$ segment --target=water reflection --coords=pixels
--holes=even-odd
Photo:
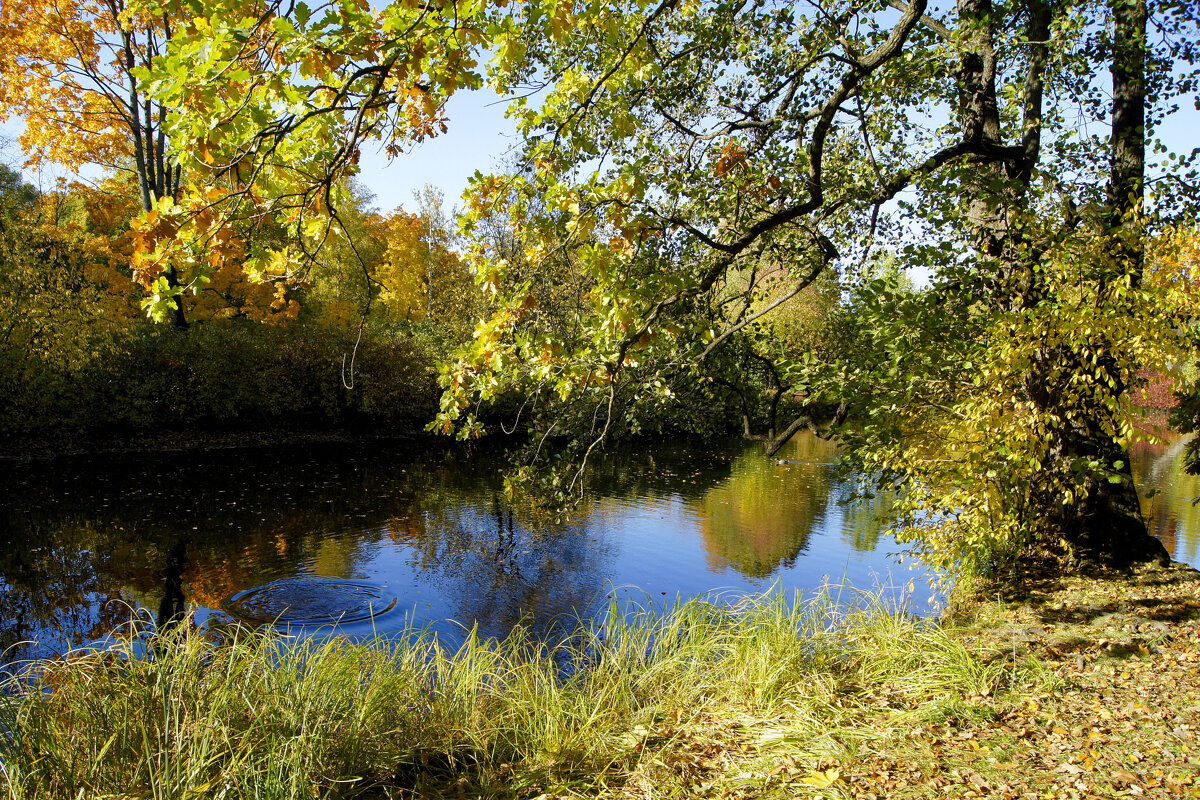
[[[427,625],[450,637],[475,624],[486,635],[502,635],[519,623],[541,632],[561,619],[589,613],[612,594],[668,600],[723,589],[738,593],[816,587],[826,576],[866,587],[894,567],[895,543],[881,533],[889,498],[847,507],[848,479],[833,468],[833,445],[806,434],[769,460],[758,446],[735,441],[697,448],[679,444],[612,453],[598,466],[593,495],[567,524],[540,524],[502,503],[498,454],[414,446],[347,446],[75,461],[0,466],[0,520],[8,534],[0,556],[0,642],[8,659],[44,656],[101,639],[137,612],[166,626],[191,611],[201,625],[220,623],[225,600],[254,587],[293,577],[362,582],[397,600],[394,613],[370,620],[370,625]],[[1136,477],[1159,493],[1146,501],[1157,531],[1179,558],[1196,563],[1200,510],[1187,502],[1200,493],[1197,479],[1180,474],[1174,451],[1142,447],[1135,461]],[[911,574],[900,572],[893,583],[906,584]],[[368,626],[363,635],[390,631]]]
[[[165,569],[163,571],[163,591],[155,621],[157,629],[162,630],[173,627],[181,622],[186,615],[186,599],[183,589],[183,576],[187,565],[186,542],[178,539],[167,553]]]
[[[484,635],[502,635],[519,623],[539,631],[590,607],[603,592],[613,543],[584,524],[534,526],[518,520],[512,510],[503,506],[495,492],[489,502],[467,494],[423,515],[421,533],[404,553],[409,569],[409,596],[419,592],[426,596],[426,612],[417,614],[430,620],[453,619],[468,624],[477,624]],[[403,573],[382,556],[374,562],[375,571],[395,576]]]
[[[6,658],[19,656],[28,650],[18,643],[32,639],[50,640],[53,651],[102,637],[131,618],[133,608],[121,582],[111,578],[120,559],[104,546],[94,527],[83,520],[51,535],[23,528],[11,514],[4,514],[5,528],[9,533],[7,544],[0,552],[0,649]]]
[[[811,436],[798,439],[783,459],[769,459],[753,453],[744,454],[732,464],[729,477],[704,493],[700,503],[702,514],[701,531],[710,566],[716,570],[735,569],[745,575],[757,578],[769,577],[782,566],[792,566],[808,545],[809,538],[830,503],[836,447],[833,443]]]
[[[1139,442],[1133,447],[1131,464],[1141,500],[1143,514],[1149,521],[1152,533],[1161,540],[1174,559],[1200,567],[1200,487],[1200,477],[1186,473],[1180,457],[1190,437],[1175,437],[1162,444]]]

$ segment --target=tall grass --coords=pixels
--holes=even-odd
[[[912,708],[993,689],[1004,681],[1006,666],[973,653],[936,625],[875,604],[849,612],[826,594],[805,602],[765,596],[730,607],[694,599],[664,613],[611,611],[602,625],[584,625],[554,645],[534,641],[519,630],[501,642],[470,637],[453,652],[420,633],[395,650],[332,639],[281,643],[266,633],[216,645],[196,630],[182,630],[158,643],[153,660],[112,651],[36,664],[7,684],[0,700],[0,784],[11,798],[237,798],[388,797],[419,793],[506,797],[561,793],[606,794],[653,770],[685,784],[695,776],[669,767],[683,740],[738,738],[746,759],[785,741],[800,755],[827,755],[853,740],[864,710],[896,692]]]

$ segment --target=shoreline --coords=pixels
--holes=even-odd
[[[187,638],[161,652],[167,665],[98,657],[57,663],[46,673],[54,694],[7,698],[31,748],[8,762],[18,777],[13,797],[69,797],[82,785],[149,797],[149,787],[127,784],[135,772],[151,783],[169,778],[152,767],[166,754],[196,780],[234,793],[265,771],[286,767],[295,780],[281,797],[306,797],[338,780],[356,783],[372,797],[598,798],[717,797],[738,800],[785,798],[995,798],[999,800],[1108,800],[1115,797],[1200,798],[1200,571],[1180,563],[1086,577],[1041,573],[983,587],[943,622],[915,620],[880,609],[846,617],[815,605],[798,614],[770,602],[747,606],[738,616],[712,614],[705,603],[690,603],[670,616],[645,618],[562,650],[539,649],[526,639],[469,643],[459,652],[422,660],[337,645],[289,659],[249,641],[216,652],[222,669],[212,673],[201,641]],[[154,727],[166,709],[191,722],[186,731]],[[108,760],[101,774],[90,770],[88,758],[104,751]],[[304,698],[303,725],[298,729],[292,697]],[[396,705],[422,710],[418,720],[395,714]],[[74,775],[46,771],[70,763]],[[296,731],[323,730],[316,739]]]

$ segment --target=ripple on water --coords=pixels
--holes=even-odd
[[[398,599],[371,583],[310,576],[302,576],[275,580],[233,595],[223,603],[224,610],[236,618],[255,624],[322,625],[356,622],[375,618],[393,609]]]

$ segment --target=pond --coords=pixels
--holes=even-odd
[[[665,445],[613,453],[595,468],[594,492],[566,524],[539,523],[502,502],[499,452],[445,448],[422,441],[386,445],[339,445],[78,459],[0,466],[0,521],[8,535],[0,556],[0,644],[5,662],[44,656],[98,643],[133,616],[162,620],[185,611],[201,626],[275,621],[286,631],[310,632],[337,620],[342,635],[368,637],[424,626],[453,641],[474,625],[485,636],[503,635],[519,624],[538,632],[617,603],[665,604],[679,597],[716,593],[728,598],[771,590],[811,591],[827,582],[911,594],[914,611],[928,609],[930,584],[914,566],[896,564],[902,548],[882,533],[883,499],[848,505],[849,480],[838,476],[832,444],[803,434],[773,458],[764,457],[761,445],[738,441],[707,446]],[[1136,464],[1140,477],[1160,488],[1152,502],[1155,530],[1181,559],[1195,563],[1200,519],[1189,501],[1200,492],[1195,479],[1179,473],[1175,448],[1141,449]]]

